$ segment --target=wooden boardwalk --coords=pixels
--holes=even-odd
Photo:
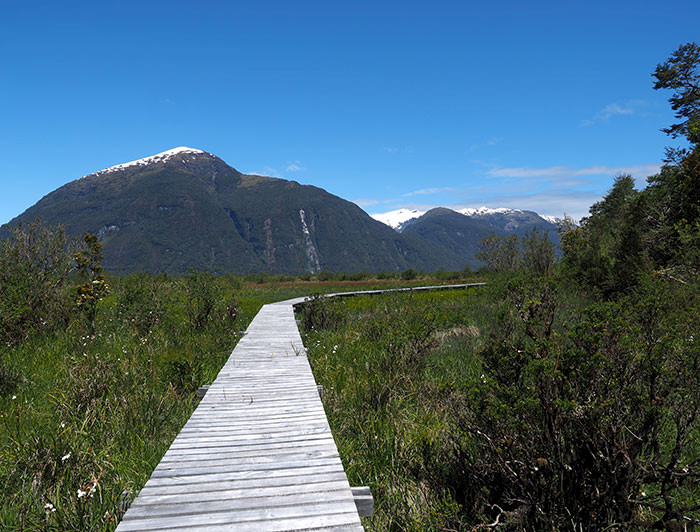
[[[121,532],[170,530],[263,532],[303,530],[363,532],[353,496],[333,439],[294,317],[294,305],[304,302],[304,297],[263,306],[189,420],[178,435],[116,529]],[[330,295],[337,297],[361,294],[352,292]],[[443,286],[421,289],[447,289]]]

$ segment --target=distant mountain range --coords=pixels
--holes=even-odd
[[[559,243],[558,229],[562,222],[559,218],[541,216],[532,211],[506,208],[491,209],[486,207],[455,210],[440,207],[425,211],[402,209],[372,216],[403,235],[414,234],[441,245],[445,249],[464,258],[466,264],[472,268],[477,268],[482,265],[476,258],[481,240],[491,234],[503,236],[515,234],[521,237],[535,228],[546,233],[555,244]]]
[[[520,222],[517,220],[532,220],[531,215],[535,215],[543,220],[552,224],[558,227],[563,221],[563,219],[551,216],[538,214],[531,211],[527,211],[509,208],[496,208],[494,209],[483,206],[479,208],[466,208],[454,210],[453,211],[468,217],[478,219],[496,218],[507,219],[511,222],[510,228],[514,228]],[[383,213],[370,215],[375,219],[387,225],[400,232],[408,225],[419,219],[428,212],[415,209],[407,209],[404,208]],[[527,216],[523,217],[527,212]]]
[[[182,147],[102,170],[73,181],[52,192],[0,229],[0,238],[7,238],[14,224],[39,218],[51,225],[64,224],[69,235],[77,236],[89,232],[97,234],[103,244],[105,268],[116,273],[142,271],[182,273],[190,269],[205,269],[226,272],[314,273],[323,270],[376,272],[382,270],[400,271],[409,268],[429,270],[454,270],[481,265],[475,257],[479,241],[492,232],[499,234],[521,234],[535,226],[545,229],[557,240],[555,224],[533,212],[510,209],[453,211],[441,208],[425,212],[401,210],[371,217],[356,205],[316,187],[276,178],[240,173],[213,154],[190,148]]]

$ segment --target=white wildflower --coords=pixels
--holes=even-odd
[[[68,454],[64,455],[61,459],[62,462],[64,462],[69,459],[70,459],[72,455],[73,454],[69,452]],[[62,425],[64,425],[63,423]]]
[[[17,398],[16,394],[15,396],[14,394],[12,397],[12,400],[16,400]]]
[[[46,513],[55,512],[56,510],[56,509],[52,503],[46,503],[45,508]]]
[[[81,490],[83,489],[78,489],[77,491],[77,495],[78,499],[80,499],[84,497],[87,493],[88,492]]]

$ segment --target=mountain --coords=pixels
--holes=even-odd
[[[476,257],[479,250],[479,243],[485,237],[493,233],[502,236],[514,234],[522,237],[535,227],[547,233],[555,244],[560,243],[557,228],[560,220],[549,217],[545,218],[532,211],[505,208],[491,209],[484,207],[473,209],[468,208],[457,211],[440,207],[424,212],[404,209],[374,216],[374,218],[383,222],[392,227],[403,235],[415,234],[433,242],[462,258],[464,262],[472,268],[477,268],[483,265]]]
[[[64,224],[69,235],[77,236],[89,232],[97,234],[102,243],[105,269],[118,273],[142,271],[182,273],[190,269],[205,269],[229,272],[313,273],[323,269],[335,271],[367,271],[417,269],[461,269],[465,264],[460,256],[416,233],[400,234],[372,218],[357,206],[319,188],[281,179],[240,173],[215,155],[196,149],[180,147],[138,160],[104,169],[71,182],[50,193],[19,216],[0,228],[0,238],[7,238],[11,227],[20,221],[30,221],[38,217],[50,225]]]
[[[404,208],[388,212],[387,213],[370,215],[375,219],[389,226],[395,230],[401,232],[406,225],[424,215],[426,211],[422,211],[414,209],[407,209]]]

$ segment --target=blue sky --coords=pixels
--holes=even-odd
[[[0,5],[1,103],[0,138],[0,224],[7,221],[62,184],[103,168],[183,145],[215,153],[239,171],[278,176],[317,186],[360,205],[370,214],[406,207],[509,207],[533,209],[543,214],[581,216],[606,192],[617,174],[631,172],[642,187],[646,176],[655,172],[671,140],[658,130],[674,121],[665,93],[652,90],[651,71],[682,43],[699,40],[700,1],[681,0],[666,8],[662,2],[442,2],[303,2],[148,2],[4,2]]]

